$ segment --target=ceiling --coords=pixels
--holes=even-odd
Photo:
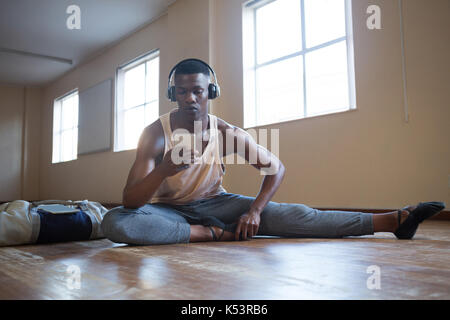
[[[44,86],[92,56],[146,25],[166,11],[168,6],[176,0],[0,0],[0,82],[25,86]],[[67,22],[74,12],[66,13],[67,8],[73,4],[78,5],[80,12],[81,29],[70,30],[67,26]]]

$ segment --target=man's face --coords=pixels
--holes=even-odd
[[[175,85],[176,99],[178,103],[179,109],[185,116],[194,119],[198,119],[203,115],[207,114],[208,100],[208,95],[209,77],[201,73],[194,74],[180,74],[175,76]]]

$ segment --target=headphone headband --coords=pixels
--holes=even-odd
[[[174,95],[174,87],[170,85],[172,78],[173,75],[177,68],[178,67],[183,63],[187,62],[192,61],[198,62],[206,66],[211,72],[214,78],[214,84],[209,84],[209,89],[213,91],[212,96],[210,91],[210,99],[213,99],[219,96],[220,92],[220,88],[218,84],[217,78],[215,73],[211,66],[205,62],[199,59],[191,58],[180,61],[171,70],[169,74],[168,81],[168,92],[167,97],[172,101],[176,101]]]

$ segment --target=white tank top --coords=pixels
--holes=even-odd
[[[217,117],[208,113],[210,126],[209,133],[209,141],[200,158],[199,163],[190,164],[190,167],[172,176],[165,178],[153,196],[150,202],[153,203],[161,202],[175,204],[186,204],[193,201],[213,197],[221,193],[226,191],[222,186],[223,176],[225,172],[221,165],[223,165],[219,150],[219,137],[217,125]],[[178,143],[174,139],[170,123],[170,114],[178,110],[175,109],[159,117],[163,128],[165,141],[164,155]]]

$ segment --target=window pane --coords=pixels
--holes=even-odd
[[[78,126],[79,110],[79,97],[77,92],[73,97],[73,122],[72,126],[75,128],[79,127]]]
[[[124,109],[130,108],[139,105],[144,104],[145,100],[145,63],[138,66],[125,72],[124,77]]]
[[[77,155],[78,133],[78,92],[75,92],[61,99],[56,100],[54,106],[53,139],[52,162],[53,163],[76,159]]]
[[[67,161],[71,160],[75,158],[73,154],[73,131],[71,130],[66,130],[61,133],[61,150],[62,152],[60,161]]]
[[[345,36],[346,33],[345,28],[345,0],[305,0],[304,4],[305,8],[305,15],[306,47],[312,47],[337,38]]]
[[[147,62],[146,88],[147,92],[146,102],[148,102],[159,99],[159,57],[156,58],[151,60]]]
[[[152,123],[158,119],[159,117],[159,105],[158,101],[156,101],[145,105],[145,126],[146,126]]]
[[[61,129],[61,102],[59,101],[55,101],[54,106],[53,126],[53,132],[55,133],[60,131]]]
[[[136,108],[131,109],[124,112],[124,139],[125,149],[129,149],[136,148],[140,136],[144,128],[144,105]]]
[[[78,150],[78,128],[74,128],[72,131],[72,159],[76,159],[77,158]]]
[[[258,125],[303,116],[303,83],[302,56],[297,56],[277,63],[258,68],[256,72],[257,100],[257,121]]]
[[[300,4],[300,0],[278,0],[256,10],[256,29],[257,63],[260,64],[270,60],[290,54],[301,50],[301,27]]]
[[[346,40],[333,45],[311,52],[306,55],[306,77],[307,99],[307,111],[308,115],[319,114],[332,110],[348,108],[349,104],[348,78],[347,65],[347,59]]]
[[[53,150],[52,159],[52,163],[60,162],[60,139],[61,135],[59,134],[54,134],[53,137]]]
[[[62,126],[61,130],[72,128],[74,127],[74,121],[77,121],[78,116],[75,111],[77,111],[75,107],[76,107],[75,102],[75,96],[70,96],[70,97],[63,100],[62,103]]]

